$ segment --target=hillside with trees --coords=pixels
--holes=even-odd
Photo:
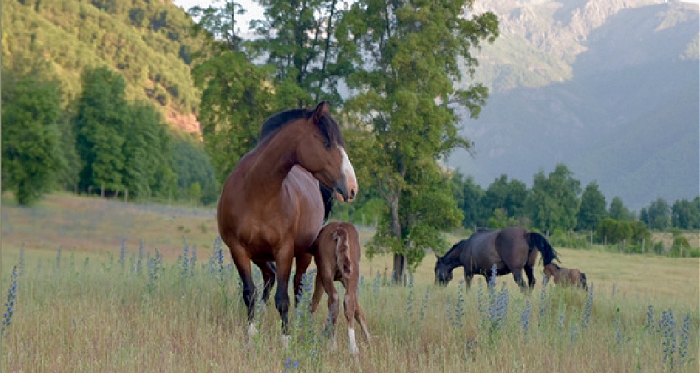
[[[126,98],[153,102],[169,123],[188,132],[198,132],[199,128],[194,115],[197,109],[198,97],[190,72],[193,53],[200,49],[201,40],[191,36],[193,22],[185,12],[168,1],[66,0],[45,1],[39,0],[3,0],[2,23],[3,27],[2,52],[2,66],[16,73],[25,72],[40,61],[45,62],[44,67],[55,75],[67,102],[76,98],[81,92],[81,74],[85,68],[109,67],[124,76]]]

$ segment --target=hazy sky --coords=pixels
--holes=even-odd
[[[240,27],[244,33],[248,27],[250,20],[255,19],[263,19],[263,10],[257,3],[252,0],[236,0],[247,12],[236,21],[237,26]],[[186,10],[198,5],[198,6],[205,7],[214,4],[222,3],[226,0],[173,0],[174,4]]]

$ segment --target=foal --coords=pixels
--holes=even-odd
[[[553,278],[555,284],[568,284],[578,286],[588,291],[587,284],[586,274],[577,269],[571,269],[560,267],[556,263],[551,263],[544,266],[544,272],[549,282]]]
[[[316,282],[311,305],[311,314],[315,312],[324,291],[329,295],[328,304],[329,313],[331,317],[332,337],[332,349],[337,348],[337,340],[335,326],[338,314],[338,294],[333,282],[340,281],[346,290],[343,303],[345,316],[348,323],[349,349],[351,354],[357,358],[359,351],[355,338],[354,319],[358,321],[368,342],[370,338],[363,311],[358,302],[357,291],[359,276],[359,264],[361,256],[361,250],[359,242],[359,235],[354,225],[342,222],[331,222],[323,227],[311,248],[317,268]]]

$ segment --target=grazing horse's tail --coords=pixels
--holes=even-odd
[[[527,235],[529,236],[528,241],[530,248],[536,247],[541,253],[543,257],[543,263],[545,266],[551,263],[554,259],[558,259],[556,251],[552,247],[546,239],[545,237],[538,233],[534,232],[528,232]]]
[[[319,183],[319,187],[324,205],[324,222],[327,221],[333,205],[333,198],[334,198],[332,190]]]
[[[581,272],[580,277],[580,281],[581,287],[587,291],[588,289],[587,282],[587,278],[585,273]]]
[[[353,263],[350,257],[350,250],[349,233],[344,227],[339,227],[334,231],[333,235],[336,240],[336,253],[337,267],[340,271],[343,278],[347,279],[354,270],[353,267]]]

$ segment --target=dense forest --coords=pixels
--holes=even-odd
[[[488,97],[488,89],[462,72],[477,70],[478,62],[469,50],[494,41],[499,35],[497,18],[490,12],[463,17],[463,12],[472,2],[461,0],[426,1],[393,9],[395,2],[359,1],[346,8],[334,0],[303,3],[296,8],[281,0],[265,1],[265,19],[259,21],[256,40],[244,40],[236,34],[236,15],[243,11],[239,3],[227,2],[220,7],[190,9],[188,16],[169,2],[99,0],[46,2],[38,1],[9,1],[3,5],[2,124],[2,189],[13,193],[20,205],[30,205],[54,189],[131,201],[184,201],[210,205],[216,202],[222,180],[245,153],[255,146],[263,119],[278,111],[329,100],[343,129],[362,187],[354,204],[337,204],[333,218],[375,225],[377,234],[367,247],[370,252],[393,252],[396,280],[421,261],[427,248],[440,252],[448,247],[441,232],[461,226],[469,229],[520,225],[555,235],[573,231],[596,232],[595,239],[608,243],[625,242],[632,246],[649,239],[649,229],[700,229],[700,199],[675,201],[672,205],[660,198],[637,213],[628,210],[619,197],[607,202],[595,182],[583,187],[566,166],[560,163],[552,173],[536,172],[530,189],[521,181],[502,175],[484,190],[469,176],[444,168],[443,160],[456,149],[470,149],[472,141],[458,134],[457,106],[476,118]],[[165,124],[169,110],[197,114],[202,133],[192,135]],[[356,94],[345,99],[337,93],[342,81]],[[455,80],[468,80],[458,88]]]

